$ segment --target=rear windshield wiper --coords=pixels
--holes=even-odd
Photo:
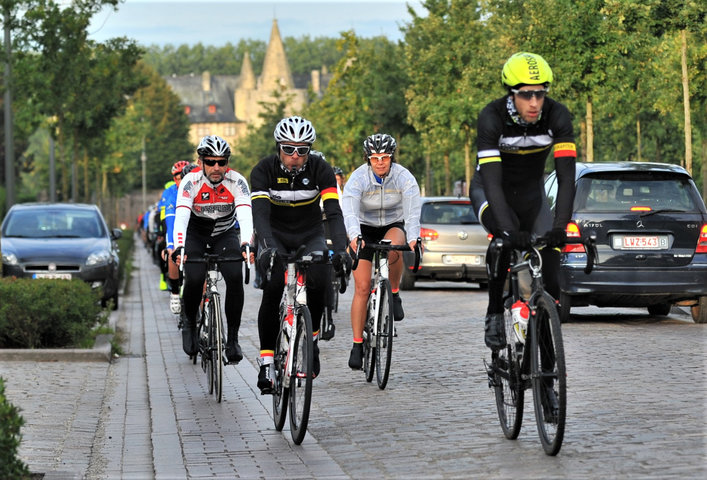
[[[664,213],[684,213],[688,212],[686,210],[674,209],[660,209],[656,210],[653,210],[639,214],[641,218],[655,214]]]

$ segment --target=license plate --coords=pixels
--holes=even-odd
[[[32,279],[56,279],[71,280],[72,277],[70,273],[37,273],[33,275]]]
[[[648,250],[663,250],[668,249],[668,237],[664,235],[625,235],[621,236],[615,236],[613,239],[614,249],[629,250],[635,249]]]
[[[484,259],[483,255],[445,255],[443,258],[443,262],[446,264],[455,264],[478,265],[482,265]]]

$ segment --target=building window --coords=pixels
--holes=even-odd
[[[208,106],[208,110],[209,114],[215,114],[216,112],[216,106],[215,104],[211,104]]]
[[[225,128],[225,135],[228,136],[235,136],[236,134],[236,130],[234,125],[227,125]]]

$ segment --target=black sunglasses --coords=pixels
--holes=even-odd
[[[295,150],[299,156],[304,156],[308,154],[310,150],[311,146],[302,146],[286,145],[280,144],[280,150],[287,155],[293,155]]]
[[[207,166],[212,167],[216,165],[217,164],[222,167],[226,166],[228,163],[228,159],[217,160],[207,159],[202,159],[203,163]]]
[[[535,97],[539,100],[543,100],[549,90],[544,89],[538,90],[527,90],[523,91],[515,89],[511,89],[511,92],[523,99],[528,101]]]

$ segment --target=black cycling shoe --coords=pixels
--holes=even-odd
[[[320,371],[319,349],[317,340],[313,343],[313,363],[312,361],[313,369],[313,378],[315,378],[319,375]]]
[[[197,339],[195,328],[191,328],[185,325],[182,330],[183,351],[190,357],[196,355],[198,350]]]
[[[506,344],[505,340],[504,325],[504,313],[497,313],[495,314],[487,314],[485,320],[485,343],[488,348],[495,351],[504,348]]]
[[[396,321],[400,321],[404,319],[404,312],[401,299],[399,293],[394,293],[393,296],[394,303],[393,301],[394,319]]]
[[[226,346],[226,355],[229,364],[238,364],[243,358],[243,354],[240,345],[235,341],[231,342],[228,342]]]
[[[362,369],[363,363],[363,345],[360,343],[354,343],[350,353],[350,357],[348,363],[349,367],[355,370],[359,370]]]
[[[272,363],[268,365],[261,365],[260,368],[257,385],[261,392],[261,395],[273,394],[274,390],[273,373],[274,367]]]

